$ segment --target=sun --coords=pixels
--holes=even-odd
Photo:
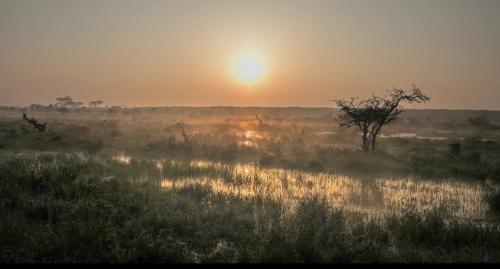
[[[263,75],[264,71],[263,63],[261,59],[257,54],[250,52],[245,52],[236,58],[233,64],[233,71],[238,78],[240,80],[244,83],[248,85],[253,83],[260,79]]]

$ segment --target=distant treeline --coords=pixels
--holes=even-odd
[[[12,106],[0,106],[0,110],[7,111],[25,110],[40,111],[54,111],[67,112],[72,111],[79,112],[99,110],[97,111],[132,113],[166,113],[174,115],[193,116],[191,117],[204,116],[231,116],[236,114],[242,116],[248,116],[263,115],[262,118],[271,117],[324,118],[330,118],[337,115],[339,111],[337,108],[330,107],[243,107],[221,106],[209,106],[203,107],[179,106],[145,107],[108,106],[101,103],[100,105],[86,106],[60,106],[53,104],[47,105],[33,104],[28,107]],[[500,125],[500,111],[484,110],[461,110],[439,109],[405,109],[401,117],[403,121],[416,123],[431,122],[435,122],[444,123],[454,121],[463,121],[479,127],[492,127],[496,125]]]

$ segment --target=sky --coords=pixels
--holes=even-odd
[[[332,99],[381,95],[393,87],[408,88],[414,83],[433,99],[428,103],[417,108],[484,109],[500,110],[500,0],[325,0],[287,0],[247,1],[229,0],[163,0],[0,0],[0,105],[52,104],[56,97],[70,96],[79,101],[102,100],[109,105],[144,106],[301,106],[325,107],[333,106]],[[234,60],[247,51],[259,56],[263,71],[260,78],[253,83],[243,83],[234,72]]]

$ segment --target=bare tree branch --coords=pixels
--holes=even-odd
[[[422,103],[427,102],[431,99],[424,94],[422,90],[413,84],[411,89],[407,91],[395,87],[390,91],[388,96],[384,98],[378,97],[374,95],[368,99],[356,102],[355,97],[348,100],[336,99],[336,103],[342,113],[336,119],[340,126],[345,128],[358,127],[363,134],[363,144],[362,148],[366,152],[370,151],[375,152],[376,139],[384,125],[394,123],[398,121],[403,110],[400,106],[402,102],[413,103]]]
[[[27,117],[25,113],[23,113],[23,120],[25,120],[33,126],[35,130],[37,130],[39,132],[44,132],[46,128],[46,123],[41,124],[36,121],[33,117],[31,119]]]

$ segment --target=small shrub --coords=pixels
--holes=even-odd
[[[491,210],[496,213],[500,213],[500,192],[496,191],[496,192],[491,193],[486,199],[489,205]]]
[[[455,158],[459,157],[460,156],[461,144],[457,142],[453,143],[451,143],[447,146],[449,146],[449,153],[450,157]]]

